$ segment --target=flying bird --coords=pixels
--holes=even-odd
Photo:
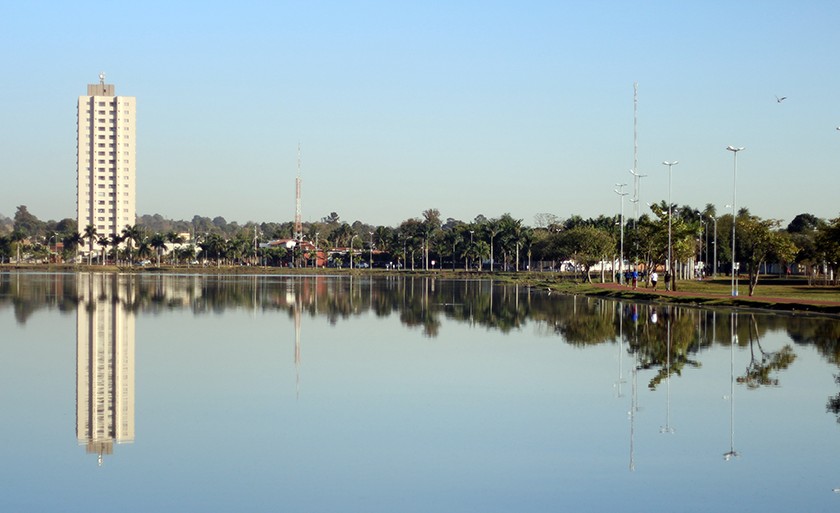
[[[781,96],[783,97],[776,96],[777,103],[780,103],[788,97],[785,96]]]

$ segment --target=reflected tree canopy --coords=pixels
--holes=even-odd
[[[681,376],[685,370],[702,368],[698,353],[714,345],[727,346],[733,342],[730,311],[612,300],[550,293],[527,286],[483,280],[455,281],[395,274],[386,277],[149,275],[93,273],[69,274],[0,273],[0,310],[12,308],[17,323],[24,324],[40,309],[53,309],[72,314],[80,303],[79,280],[104,280],[113,292],[108,300],[121,301],[129,312],[154,316],[170,310],[188,310],[197,316],[218,314],[233,308],[257,312],[285,312],[291,319],[296,311],[305,316],[323,316],[334,326],[355,316],[368,315],[385,318],[395,315],[404,326],[421,331],[426,337],[437,337],[445,319],[511,335],[527,329],[581,348],[621,342],[627,353],[634,357],[637,368],[657,371],[647,386],[654,390],[667,377]],[[734,315],[749,321],[735,324],[735,343],[749,349],[751,357],[745,372],[737,381],[748,388],[779,385],[779,374],[795,362],[796,354],[790,345],[768,352],[761,341],[776,332],[785,335],[797,345],[813,345],[830,363],[840,363],[840,321],[830,318],[751,314]]]

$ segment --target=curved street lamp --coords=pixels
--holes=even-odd
[[[350,269],[353,269],[353,240],[359,236],[355,234],[351,237],[350,246]]]
[[[737,168],[737,153],[745,149],[744,147],[736,147],[729,145],[726,150],[733,152],[733,160],[734,164],[733,173],[733,191],[732,214],[732,264],[731,287],[731,296],[738,296],[736,272],[736,247],[735,243],[736,225],[736,190]]]
[[[52,260],[52,253],[58,254],[57,253],[57,233],[54,233],[48,240],[48,245],[47,243],[48,249],[48,253],[50,253],[48,260]],[[55,250],[51,251],[50,248],[50,243],[54,238],[55,240]],[[57,257],[56,260],[57,262]]]
[[[640,193],[641,179],[649,175],[637,173],[634,169],[629,169],[630,174],[634,176],[634,196],[630,201],[634,203],[634,230],[636,225],[636,220],[639,216],[639,207]]]
[[[370,233],[369,231],[370,237],[369,260],[369,268],[371,269],[373,268],[372,263],[373,242],[373,237],[374,233],[372,230]]]

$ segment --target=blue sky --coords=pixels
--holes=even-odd
[[[760,216],[788,221],[803,211],[828,219],[840,215],[836,192],[840,165],[840,71],[835,56],[840,44],[840,4],[833,2],[323,2],[142,2],[95,5],[13,2],[0,11],[0,40],[6,57],[0,71],[0,177],[0,213],[11,216],[21,203],[43,220],[75,216],[75,102],[102,70],[120,95],[137,96],[138,213],[181,219],[221,215],[229,221],[292,221],[298,144],[302,150],[303,219],[311,222],[336,211],[343,220],[392,225],[436,207],[444,218],[494,217],[508,212],[532,226],[535,213],[589,217],[619,213],[620,199],[613,191],[617,182],[633,184],[633,83],[638,81],[638,171],[649,176],[641,180],[640,204],[668,199],[668,172],[662,160],[680,160],[673,169],[672,202],[700,207],[712,202],[721,214],[733,199],[733,158],[726,145],[747,147],[738,157],[737,204]],[[625,216],[634,211],[627,200]]]

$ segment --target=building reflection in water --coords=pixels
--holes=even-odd
[[[121,277],[105,274],[78,274],[76,278],[79,298],[76,329],[77,341],[76,430],[78,444],[85,446],[87,454],[98,454],[98,464],[102,464],[103,456],[112,454],[114,443],[129,443],[135,440],[135,314],[125,306],[133,300],[125,295],[133,293],[133,286],[121,291]]]

